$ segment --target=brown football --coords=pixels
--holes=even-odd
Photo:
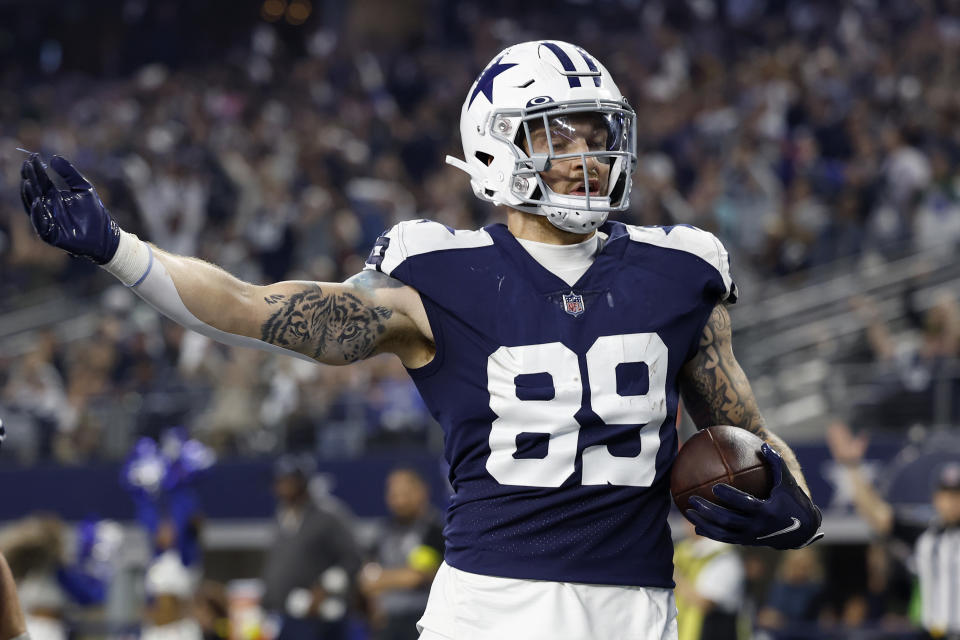
[[[673,465],[670,480],[671,492],[674,502],[684,515],[689,507],[688,500],[696,494],[710,501],[717,501],[711,489],[716,483],[726,483],[763,500],[769,497],[773,481],[771,471],[761,456],[760,448],[764,440],[744,429],[732,426],[711,426],[696,433],[683,444]]]

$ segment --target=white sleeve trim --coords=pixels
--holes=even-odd
[[[385,274],[390,275],[394,269],[400,265],[407,257],[403,241],[403,224],[398,224],[387,235],[395,245],[395,251],[389,251],[389,247],[387,247],[381,268]]]
[[[668,234],[662,227],[641,227],[627,225],[631,240],[665,248],[683,251],[701,258],[720,273],[725,291],[724,299],[736,290],[730,273],[728,253],[719,240],[713,234],[695,227],[680,225],[672,227]]]
[[[443,250],[476,248],[493,245],[493,239],[486,230],[453,230],[439,223],[427,220],[401,222],[389,230],[376,244],[372,258],[383,256],[378,269],[388,275],[408,258],[419,255]],[[375,262],[368,262],[364,268],[376,270],[378,266]],[[386,240],[386,247],[381,243],[384,236]]]

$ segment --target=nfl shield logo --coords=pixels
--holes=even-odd
[[[576,317],[584,313],[585,308],[582,296],[572,292],[569,294],[565,294],[562,296],[564,309],[567,313]]]

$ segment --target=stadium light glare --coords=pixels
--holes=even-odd
[[[263,19],[269,22],[274,22],[280,19],[284,14],[287,8],[285,0],[265,0],[262,6],[261,15]]]
[[[286,16],[287,22],[293,25],[299,25],[304,23],[312,12],[312,4],[307,0],[293,0],[287,9]]]

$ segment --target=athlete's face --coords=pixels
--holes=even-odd
[[[550,118],[548,130],[541,120],[530,121],[530,137],[534,153],[549,154],[551,141],[554,155],[608,150],[609,131],[604,117],[594,113],[580,113]],[[596,157],[587,156],[570,158],[551,162],[549,169],[540,173],[548,187],[557,194],[585,196],[588,188],[591,196],[601,196],[607,193],[610,165]]]
[[[389,509],[399,520],[411,520],[420,516],[425,508],[428,500],[426,488],[421,480],[412,473],[403,470],[399,470],[389,474],[386,485],[386,501]]]
[[[299,502],[306,496],[306,483],[300,476],[293,474],[286,474],[278,477],[274,480],[274,492],[278,502],[284,505],[288,505]]]
[[[934,492],[933,497],[933,505],[938,516],[944,523],[952,525],[960,524],[960,490],[945,489],[941,489]]]

